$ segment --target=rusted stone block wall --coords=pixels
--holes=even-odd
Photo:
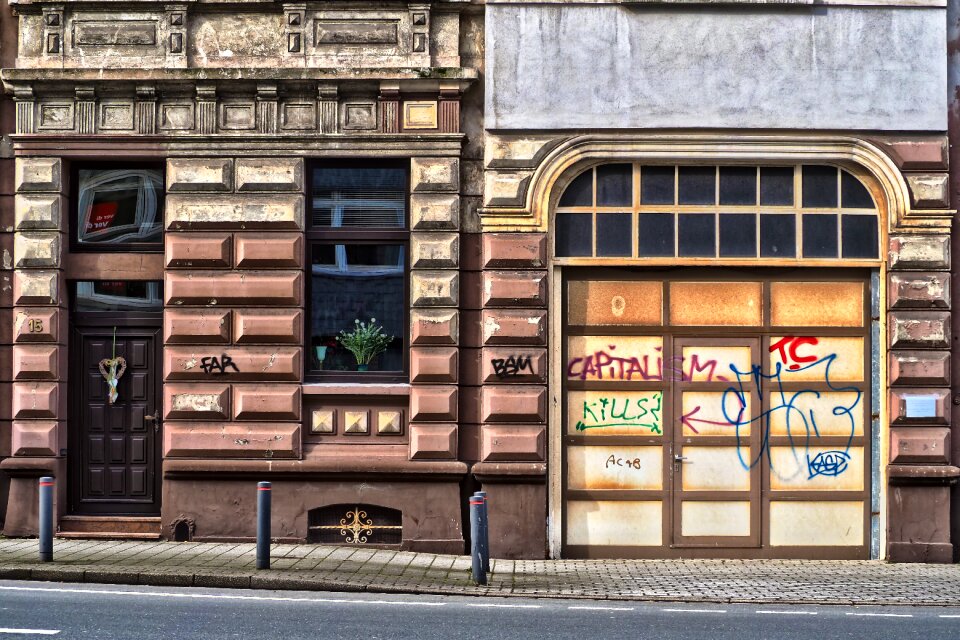
[[[165,233],[164,392],[164,457],[247,458],[300,458],[300,437],[303,317],[303,258],[304,164],[301,158],[180,158],[168,160]]]
[[[58,497],[62,497],[66,484],[64,475],[67,440],[67,376],[66,293],[62,269],[65,172],[60,158],[17,158],[12,178],[15,190],[12,255],[4,253],[13,268],[12,281],[8,294],[13,307],[8,332],[14,346],[3,350],[5,362],[0,362],[0,372],[10,372],[11,393],[0,404],[3,417],[10,416],[9,457],[2,466],[11,476],[10,503],[24,504],[35,498],[37,477],[52,472],[58,479]],[[35,513],[31,510],[16,509],[7,514],[3,532],[8,535],[25,535],[36,531]],[[66,506],[61,498],[58,513]]]
[[[951,375],[950,350],[952,345],[950,272],[951,266],[950,235],[944,234],[894,234],[890,240],[886,296],[888,341],[889,431],[888,558],[894,561],[951,562],[953,557],[949,523],[950,483],[957,473],[951,450]],[[928,208],[935,214],[949,206],[948,182],[942,145],[931,144],[892,145],[903,168],[914,216],[922,216]]]
[[[541,233],[487,233],[465,236],[470,244],[470,258],[465,261],[464,290],[465,325],[462,374],[465,411],[461,412],[462,429],[470,429],[470,436],[461,454],[473,463],[473,475],[479,480],[490,499],[491,551],[496,557],[543,557],[546,549],[546,446],[548,353],[547,346],[547,236]]]
[[[410,323],[410,355],[409,455],[412,460],[457,458],[459,431],[457,423],[460,398],[458,387],[459,329],[461,292],[459,231],[460,227],[459,159],[441,158],[412,158],[410,172]]]

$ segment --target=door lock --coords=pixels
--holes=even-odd
[[[159,413],[156,409],[152,415],[148,415],[144,416],[144,422],[152,422],[154,427],[155,432],[159,432],[160,418]]]
[[[679,454],[674,454],[674,467],[675,471],[680,471],[682,463],[688,459],[686,457]]]

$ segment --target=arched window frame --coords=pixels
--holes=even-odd
[[[865,172],[856,167],[824,162],[751,164],[717,162],[698,163],[680,161],[668,162],[638,160],[618,162],[612,159],[567,171],[557,184],[551,221],[553,256],[558,264],[642,263],[647,264],[701,264],[707,260],[714,264],[878,265],[882,259],[883,228],[882,195]],[[604,169],[630,165],[632,173],[631,198],[614,203],[602,202]],[[652,252],[644,249],[644,220],[672,217],[672,250]],[[728,194],[723,194],[725,174],[754,172],[753,201],[730,204]],[[766,173],[792,171],[790,202],[762,200]],[[793,246],[784,251],[771,250],[764,241],[769,221],[785,222],[785,216],[793,217]],[[735,218],[754,225],[754,252],[730,251],[724,240],[725,228],[742,231],[743,224],[726,224]],[[672,202],[661,199],[651,204],[645,192],[647,174],[673,172]],[[685,197],[683,182],[686,178],[712,174],[712,197]],[[711,235],[712,248],[691,250],[683,245],[684,226],[693,221],[699,223],[698,239]],[[811,235],[826,224],[829,236],[831,220],[835,227],[836,251],[831,253],[829,237],[825,249],[817,251]],[[824,170],[835,172],[834,192],[824,191]],[[583,201],[583,176],[592,179],[590,203]],[[574,202],[568,196],[571,189],[576,190],[579,181],[581,200]],[[628,227],[631,240],[628,253],[624,240]],[[584,214],[592,216],[590,224],[577,218]],[[603,230],[616,220],[616,230]],[[819,202],[810,202],[810,196],[822,196]],[[627,227],[624,213],[631,217]],[[592,243],[586,250],[585,239]]]

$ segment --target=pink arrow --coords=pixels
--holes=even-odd
[[[681,416],[681,423],[687,427],[696,434],[700,433],[693,424],[695,422],[706,424],[721,426],[731,426],[731,422],[725,422],[715,421],[691,417],[699,412],[701,408],[700,406],[696,406],[688,413]]]

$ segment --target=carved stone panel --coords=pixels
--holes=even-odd
[[[380,9],[376,11],[322,10],[306,14],[311,23],[312,37],[307,37],[306,56],[307,66],[332,66],[343,65],[381,67],[429,66],[429,49],[426,31],[429,23],[429,6],[425,5],[416,12]],[[414,17],[422,24],[414,25]]]

